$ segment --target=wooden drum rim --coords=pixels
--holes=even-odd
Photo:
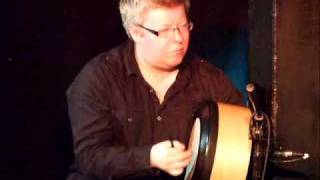
[[[213,165],[214,161],[216,147],[218,135],[218,133],[209,133],[212,132],[218,132],[218,125],[219,121],[218,116],[218,107],[216,103],[210,103],[206,104],[203,104],[203,106],[207,105],[207,107],[201,107],[200,110],[204,108],[209,108],[209,116],[200,118],[200,133],[201,131],[198,153],[198,157],[196,163],[195,169],[193,175],[193,179],[208,179],[210,178]]]

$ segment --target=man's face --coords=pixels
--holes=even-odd
[[[185,9],[183,5],[167,8],[159,8],[148,10],[145,14],[143,23],[140,28],[143,35],[138,45],[143,50],[141,54],[142,60],[147,65],[158,70],[167,71],[174,70],[182,61],[185,54],[188,48],[189,42],[189,37],[188,20],[186,14]],[[158,36],[154,34],[143,28],[143,27],[154,30],[159,32]],[[172,28],[177,28],[173,30]]]

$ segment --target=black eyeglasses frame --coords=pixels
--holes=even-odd
[[[158,37],[159,37],[159,34],[162,30],[157,31],[146,27],[140,24],[137,24],[138,27],[142,28],[147,31],[153,34]],[[189,31],[192,30],[193,26],[193,23],[192,22],[188,22],[187,24],[189,27]],[[169,28],[167,29],[178,30],[179,32],[179,27],[175,27],[177,28]]]

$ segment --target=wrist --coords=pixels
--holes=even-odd
[[[150,167],[153,168],[157,168],[157,167],[154,155],[154,147],[153,145],[150,149]]]

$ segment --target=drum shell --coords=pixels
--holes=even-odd
[[[250,160],[251,150],[251,141],[249,138],[249,130],[251,115],[251,113],[249,109],[245,107],[228,104],[211,102],[208,102],[201,107],[200,111],[196,114],[196,118],[190,137],[188,148],[191,148],[193,152],[193,161],[187,168],[185,179],[203,180],[214,179],[222,180],[226,179],[241,180],[246,179]]]

